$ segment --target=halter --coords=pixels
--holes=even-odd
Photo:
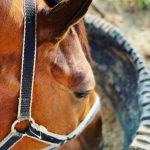
[[[22,61],[21,76],[20,91],[20,95],[18,109],[18,113],[17,120],[13,123],[11,131],[8,136],[3,139],[0,143],[0,150],[7,150],[11,148],[17,143],[24,137],[29,137],[48,144],[51,145],[45,149],[50,150],[54,150],[65,144],[68,141],[77,137],[91,122],[94,118],[97,113],[100,109],[100,101],[98,95],[96,95],[96,100],[87,116],[85,118],[78,126],[74,131],[67,135],[60,135],[50,132],[43,126],[36,123],[35,122],[31,115],[32,99],[33,88],[36,58],[36,22],[37,22],[36,18],[36,0],[24,0],[24,10],[25,14],[24,23],[24,39],[23,44]],[[30,121],[31,123],[28,128],[25,132],[20,132],[15,129],[16,124],[21,122],[24,121]]]

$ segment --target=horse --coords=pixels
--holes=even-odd
[[[91,59],[90,54],[90,50],[86,36],[86,32],[82,18],[87,11],[90,4],[91,4],[91,0],[67,0],[61,2],[57,4],[51,3],[51,1],[45,0],[37,0],[37,52],[35,70],[34,85],[32,105],[32,116],[38,124],[42,124],[50,131],[57,134],[65,135],[73,131],[86,116],[90,110],[95,100],[95,80],[90,63]],[[11,126],[17,117],[18,107],[18,101],[20,86],[20,75],[22,54],[24,19],[23,0],[4,0],[0,2],[0,42],[0,115],[0,142],[8,135],[11,130]],[[94,120],[78,138],[67,143],[59,149],[61,150],[96,150],[101,140],[101,116],[99,112]],[[23,137],[19,142],[12,147],[12,150],[37,150],[42,149],[48,146],[47,144],[28,137]],[[29,122],[25,121],[16,125],[17,130],[24,132],[29,127]]]

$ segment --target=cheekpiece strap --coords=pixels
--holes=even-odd
[[[19,103],[18,112],[18,120],[21,121],[26,120],[30,120],[31,118],[31,112],[32,98],[34,79],[35,66],[36,58],[36,0],[24,0],[24,23],[24,39],[23,43],[22,60],[21,76],[20,93]]]

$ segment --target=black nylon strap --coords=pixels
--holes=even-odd
[[[28,131],[26,133],[27,135],[34,138],[39,139],[44,142],[50,144],[50,143],[55,144],[62,145],[68,140],[70,139],[61,140],[63,139],[59,138],[61,139],[57,138],[55,138],[49,135],[48,135],[41,131],[39,131],[30,125]]]
[[[20,94],[18,116],[19,121],[28,120],[31,118],[31,111],[30,113],[32,99],[32,95],[34,76],[34,72],[36,56],[36,0],[24,0],[24,10],[25,14],[24,27],[24,42],[22,58],[22,68],[21,77]]]
[[[16,143],[20,140],[21,140],[21,139],[23,136],[23,134],[16,131],[12,132],[0,143],[0,150],[8,150]]]

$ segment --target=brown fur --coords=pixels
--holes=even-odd
[[[49,131],[60,134],[67,134],[76,128],[79,123],[84,119],[91,107],[95,99],[94,86],[95,88],[95,82],[92,70],[84,54],[82,46],[83,47],[88,50],[87,38],[82,34],[81,30],[74,29],[73,26],[85,13],[91,0],[87,0],[87,3],[82,10],[78,9],[83,5],[83,0],[76,1],[75,5],[72,6],[73,0],[67,1],[57,6],[53,9],[48,7],[43,0],[38,0],[38,39],[37,59],[36,66],[34,87],[32,109],[32,116],[38,124],[45,126]],[[23,26],[23,20],[24,16],[23,11],[23,0],[4,0],[0,2],[0,27],[0,82],[0,130],[0,140],[2,140],[10,131],[12,123],[16,120],[17,115],[19,91],[20,87],[21,54],[22,52]],[[35,150],[40,149],[47,145],[26,137],[25,137],[13,147],[14,150],[25,149]],[[85,98],[81,100],[76,98],[73,93],[77,91],[80,92],[90,90],[90,94]],[[16,128],[22,131],[24,131],[29,123],[23,123]],[[79,23],[78,29],[83,28],[83,23]],[[76,10],[80,13],[75,14]],[[61,9],[61,12],[57,11]]]

